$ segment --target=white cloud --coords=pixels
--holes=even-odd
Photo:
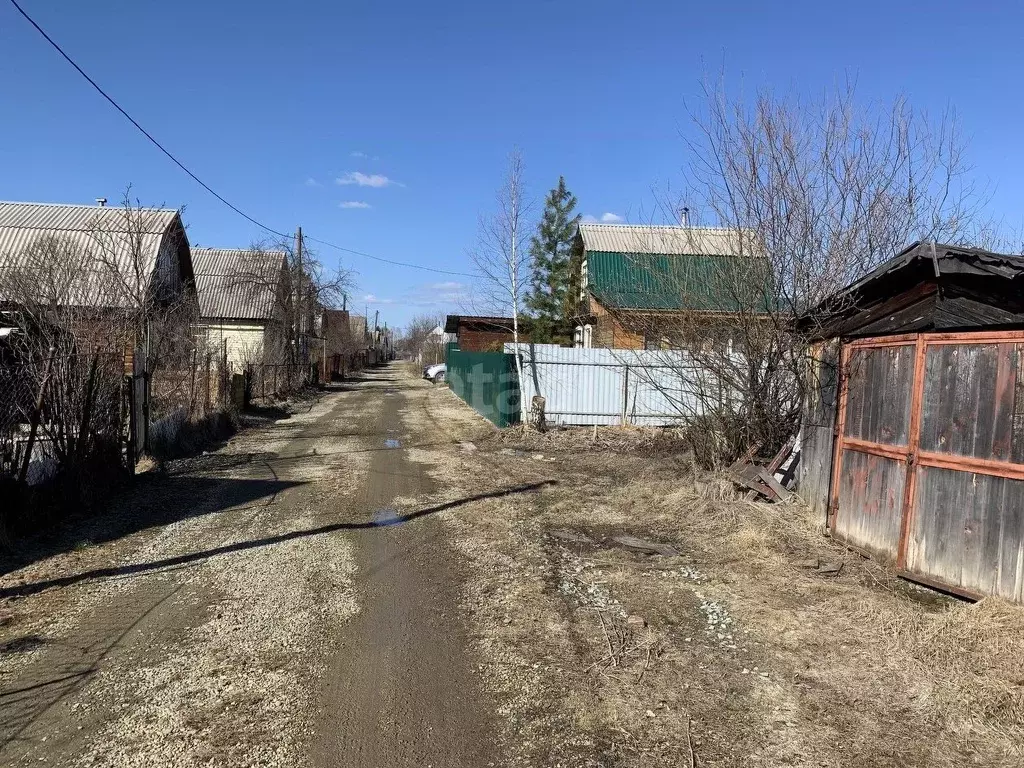
[[[323,186],[315,178],[309,177],[304,182],[305,186],[310,187],[318,187]]]
[[[357,171],[353,172],[349,172],[335,180],[338,185],[357,185],[363,187],[381,188],[389,186],[404,186],[404,185],[381,174],[366,174]]]
[[[624,217],[618,215],[610,212],[605,212],[599,218],[589,214],[583,215],[580,220],[585,223],[605,223],[610,224],[621,223],[625,221]]]
[[[404,307],[449,309],[463,305],[467,297],[469,285],[454,281],[427,283],[414,286],[404,292],[396,298],[383,298],[371,293],[363,296],[362,303],[369,305],[396,305]]]
[[[369,203],[361,201],[346,201],[339,203],[339,208],[344,209],[368,209],[372,207]]]

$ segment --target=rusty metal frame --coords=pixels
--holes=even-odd
[[[897,569],[905,568],[907,544],[911,520],[915,506],[918,471],[917,463],[920,451],[920,426],[923,407],[924,380],[927,345],[924,335],[918,335],[915,344],[914,368],[911,389],[910,422],[908,434],[908,450],[906,456],[906,473],[900,531],[897,547]]]
[[[833,456],[830,499],[826,523],[827,529],[832,533],[835,529],[835,521],[838,510],[839,500],[840,475],[846,418],[848,387],[848,365],[851,348],[844,344],[840,344],[840,361],[838,373],[838,391],[836,425],[833,438]]]
[[[908,541],[914,518],[920,467],[932,467],[954,471],[968,472],[1024,481],[1024,464],[920,450],[920,433],[923,409],[927,349],[931,346],[977,344],[1024,343],[1024,331],[988,331],[911,334],[850,340],[842,344],[840,356],[839,385],[828,520],[828,528],[833,536],[855,551],[863,551],[836,534],[836,519],[839,513],[843,455],[849,450],[907,463],[900,531],[896,555],[897,572],[901,577],[972,599],[981,598],[980,594],[907,569]],[[910,420],[907,445],[902,446],[849,437],[845,435],[851,353],[855,350],[871,349],[915,345],[914,369],[911,390]]]
[[[850,450],[879,457],[902,461],[906,460],[909,450],[909,446],[900,446],[892,444],[879,443],[859,438],[845,437],[843,441],[843,452]]]
[[[893,346],[908,346],[916,343],[919,334],[904,334],[884,337],[870,337],[852,340],[843,345],[846,347],[853,348],[867,348],[872,349]]]
[[[921,573],[900,568],[897,568],[896,572],[897,576],[912,582],[920,584],[944,592],[971,600],[976,601],[980,600],[986,596],[982,593],[950,584]]]
[[[1017,343],[1024,342],[1024,329],[1014,331],[959,332],[928,333],[924,334],[926,345],[951,344],[1011,343]]]

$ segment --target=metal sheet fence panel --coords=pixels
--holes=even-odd
[[[514,357],[500,352],[467,352],[450,345],[447,356],[447,380],[452,391],[484,417],[499,427],[505,427],[519,422],[519,388],[517,384]]]
[[[549,345],[519,344],[519,350],[523,360],[523,396],[528,400],[538,393],[546,398],[545,412],[550,423],[570,425],[613,425],[666,426],[680,424],[700,415],[706,402],[725,402],[728,396],[715,377],[702,370],[685,352],[572,348]],[[516,346],[508,342],[504,352],[513,354]]]

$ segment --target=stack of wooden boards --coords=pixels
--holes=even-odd
[[[752,500],[761,496],[773,502],[779,502],[787,500],[790,494],[788,487],[792,485],[799,460],[799,451],[794,451],[796,437],[789,439],[766,465],[759,465],[753,460],[762,446],[759,444],[753,445],[729,467],[727,473],[734,482],[748,489],[745,499]]]

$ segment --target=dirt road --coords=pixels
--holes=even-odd
[[[423,417],[423,397],[429,386],[388,369],[323,395],[304,411],[245,430],[218,451],[172,464],[165,475],[142,479],[116,511],[54,539],[37,541],[31,554],[7,565],[0,590],[0,765],[145,765],[485,766],[499,763],[497,705],[481,688],[472,638],[459,596],[466,574],[434,514],[474,502],[472,497],[439,501],[424,465],[410,458],[411,452],[457,450],[449,433]],[[515,488],[480,491],[483,497],[531,491]]]

